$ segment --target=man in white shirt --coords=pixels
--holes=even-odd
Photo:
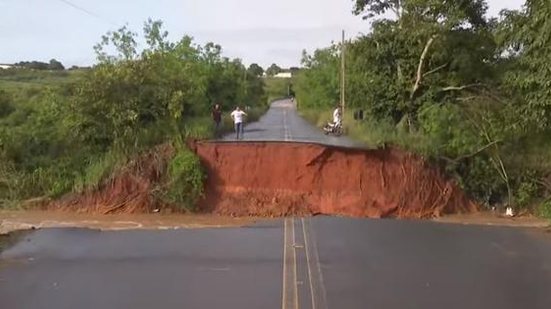
[[[239,106],[238,105],[232,113],[231,112],[231,117],[233,120],[235,125],[236,135],[236,139],[240,139],[239,138],[243,139],[244,131],[243,119],[244,115],[246,118],[247,114],[241,110]]]
[[[333,113],[333,124],[336,125],[341,124],[342,120],[342,111],[340,105],[337,105]]]

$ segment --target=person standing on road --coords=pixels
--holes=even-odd
[[[215,124],[215,133],[218,138],[220,134],[221,121],[222,119],[222,113],[221,108],[219,104],[216,104],[213,109],[212,112],[212,117]]]
[[[237,106],[233,112],[231,114],[231,118],[233,119],[235,126],[236,135],[236,139],[243,139],[244,133],[244,128],[243,119],[244,115],[246,118],[247,114],[241,110],[239,106]]]

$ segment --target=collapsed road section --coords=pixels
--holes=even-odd
[[[439,170],[430,166],[420,157],[394,149],[375,150],[355,149],[305,143],[265,142],[251,142],[237,143],[195,142],[190,145],[200,158],[207,172],[206,194],[200,206],[203,211],[224,215],[245,216],[267,216],[314,215],[318,214],[378,218],[428,218],[450,213],[461,213],[475,211],[477,206],[468,199],[455,183],[445,178]]]
[[[190,141],[188,145],[198,156],[206,174],[203,197],[194,208],[201,213],[245,217],[250,216],[269,217],[325,215],[378,218],[434,218],[445,214],[473,212],[478,207],[469,200],[454,182],[446,178],[440,170],[431,166],[423,159],[412,154],[394,149],[371,150],[339,147],[318,144],[290,142],[222,142]],[[171,145],[162,145],[136,158],[107,178],[98,186],[90,188],[81,193],[70,194],[48,205],[48,209],[97,214],[117,214],[186,211],[181,206],[166,204],[159,195],[159,187],[167,182],[167,167],[175,151]]]

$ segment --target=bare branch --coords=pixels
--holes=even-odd
[[[396,13],[398,20],[400,20],[401,22],[402,16],[402,5],[401,0],[397,0],[396,7]]]
[[[448,65],[448,63],[447,63],[445,64],[444,64],[438,67],[423,74],[423,77],[425,77],[429,75],[433,74],[447,67]]]
[[[417,71],[416,80],[414,85],[410,96],[410,100],[414,99],[416,94],[419,89],[423,76],[423,69],[427,55],[431,46],[434,42],[437,36],[433,34],[430,38],[426,43],[420,58],[418,67]]]
[[[461,156],[457,158],[453,159],[446,157],[441,157],[445,160],[451,163],[456,163],[466,159],[468,159],[477,155],[481,153],[487,149],[497,144],[503,142],[500,140],[495,140],[486,145],[482,147],[476,151],[470,154]]]
[[[482,84],[469,84],[471,85],[456,86],[452,86],[446,87],[441,89],[442,92],[451,91],[459,91],[464,90],[469,88],[473,88],[482,86]]]

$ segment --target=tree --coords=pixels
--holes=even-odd
[[[495,55],[495,46],[491,33],[491,25],[485,18],[487,7],[485,0],[467,0],[451,1],[429,0],[355,0],[354,14],[364,14],[365,18],[379,17],[388,11],[395,12],[396,19],[381,18],[373,23],[373,31],[360,40],[369,42],[363,50],[372,56],[370,65],[363,68],[372,72],[372,88],[388,82],[395,85],[395,90],[384,95],[386,102],[396,101],[394,111],[386,110],[396,118],[404,117],[408,128],[414,130],[419,111],[422,106],[438,97],[451,101],[467,92],[475,90],[485,82]],[[354,58],[365,63],[359,56]],[[361,78],[356,81],[362,83]]]
[[[65,70],[65,68],[62,63],[54,59],[51,59],[49,63],[48,68],[50,70],[61,70],[59,71]]]
[[[102,62],[112,62],[124,60],[132,60],[137,58],[137,44],[136,40],[137,34],[125,26],[115,31],[111,32],[111,31],[104,35],[99,43],[94,46],[94,50],[99,61]],[[145,30],[157,30],[163,24],[157,24],[153,25],[149,20],[149,28],[146,23]],[[117,55],[109,55],[105,48],[112,45],[117,52]],[[156,44],[155,40],[149,37],[152,34],[149,34],[145,36],[149,44]],[[160,31],[156,33],[160,35]]]
[[[281,72],[282,72],[282,70],[279,66],[274,63],[266,70],[266,74],[269,76],[274,76]]]
[[[254,63],[250,65],[248,69],[248,73],[253,76],[259,77],[263,75],[264,71],[264,69],[256,63]]]
[[[338,100],[340,95],[339,80],[339,57],[338,52],[339,50],[337,44],[330,47],[316,50],[313,55],[309,55],[306,51],[303,51],[302,59],[302,63],[304,70],[297,75],[295,86],[296,91],[298,94],[298,101],[305,107],[323,109],[328,109],[334,105]]]
[[[551,128],[551,94],[549,81],[551,80],[551,2],[544,0],[527,0],[523,11],[504,11],[502,15],[503,19],[499,26],[498,34],[500,39],[501,53],[508,56],[504,59],[507,65],[505,72],[505,82],[508,90],[519,96],[519,110],[522,122],[525,126],[536,127],[541,130]]]

